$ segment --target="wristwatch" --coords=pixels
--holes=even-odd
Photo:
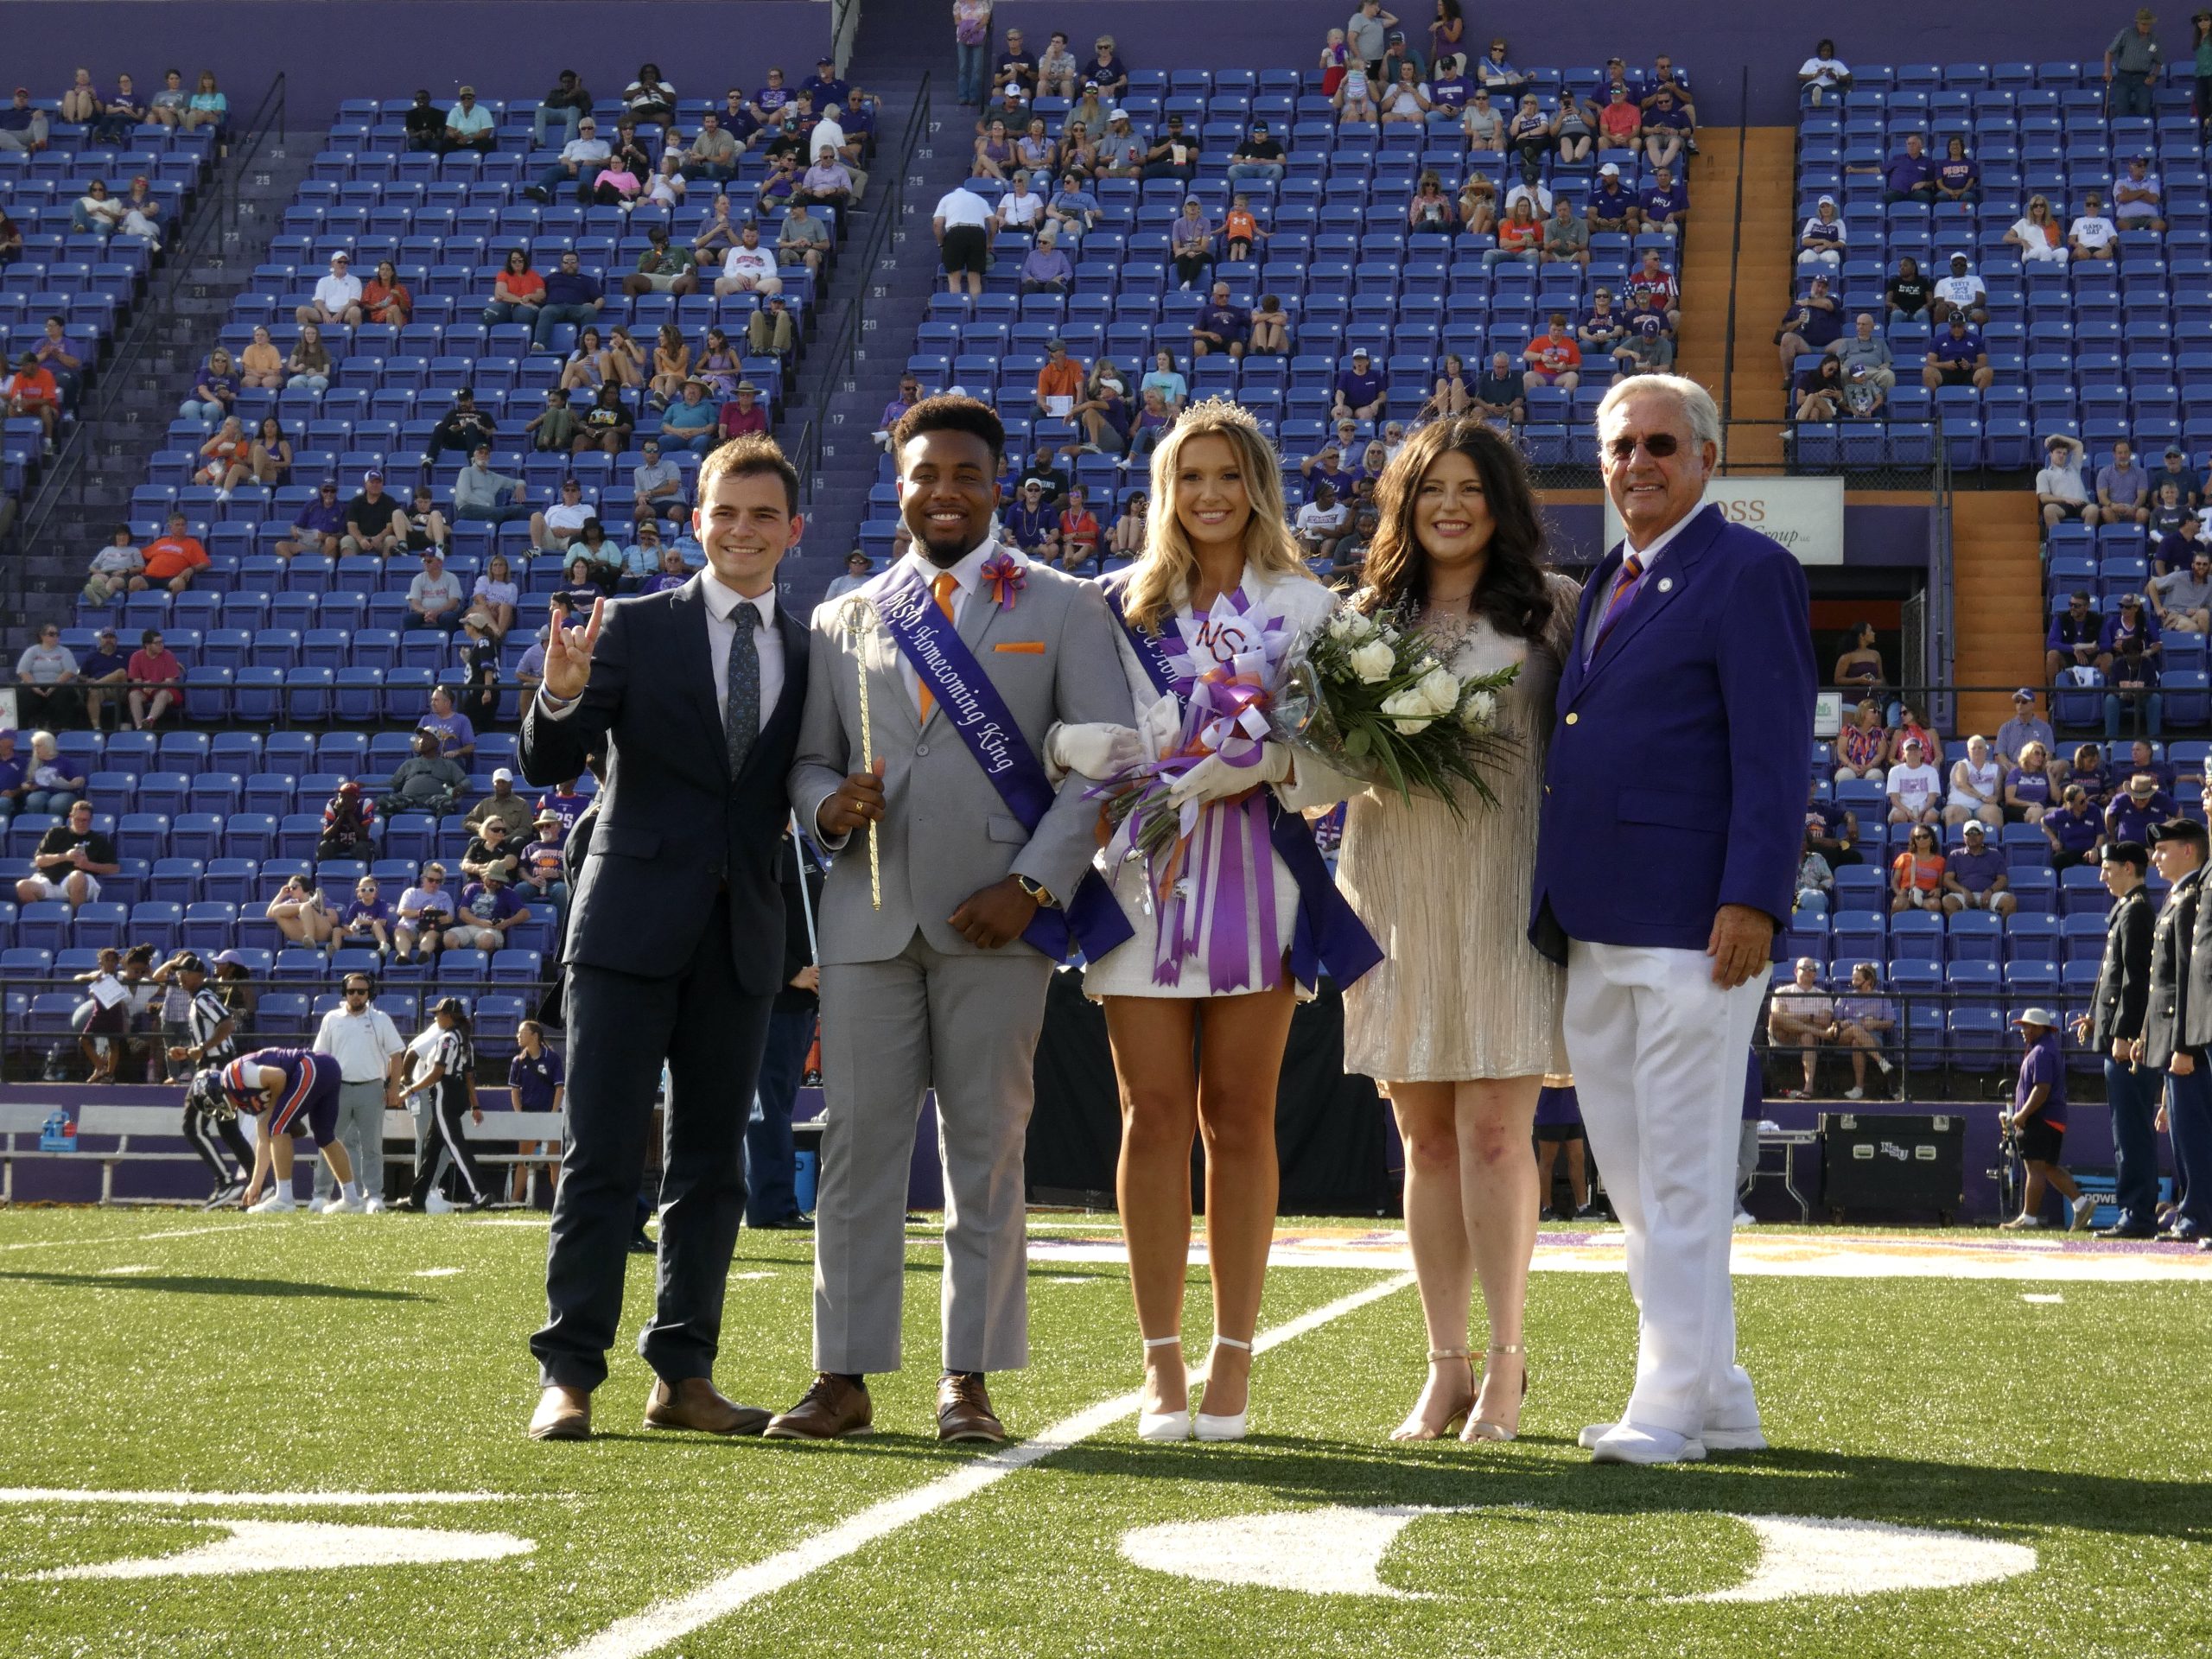
[[[1014,878],[1027,894],[1042,908],[1058,908],[1058,901],[1050,891],[1027,876],[1016,873]]]

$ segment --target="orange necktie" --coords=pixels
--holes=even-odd
[[[938,575],[931,585],[937,606],[949,622],[954,620],[952,597],[957,587],[955,577],[948,571]],[[918,681],[919,723],[925,725],[935,706],[935,701],[926,686]]]

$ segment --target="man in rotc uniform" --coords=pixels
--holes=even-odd
[[[2178,1077],[2169,1086],[2158,1125],[2171,1135],[2177,1170],[2177,1201],[2167,1230],[2157,1236],[2164,1241],[2194,1243],[2212,1252],[2212,1078],[2207,1078],[2202,1046],[2212,1039],[2212,945],[2204,938],[2208,918],[2203,906],[2196,906],[2191,952],[2185,959],[2189,981],[2183,1018],[2183,1040],[2200,1050],[2196,1075],[2186,1082]],[[2192,830],[2199,873],[2206,858],[2207,834],[2204,827],[2177,818],[2166,827]]]
[[[2203,1044],[2212,1027],[2212,1002],[2204,999],[2209,987],[2196,984],[2196,937],[2201,914],[2200,888],[2208,844],[2206,827],[2177,817],[2157,827],[2152,855],[2161,874],[2173,885],[2154,927],[2150,989],[2144,1033],[2133,1046],[2138,1064],[2165,1073],[2158,1125],[2171,1134],[2183,1190],[2169,1230],[2158,1236],[2168,1242],[2198,1242],[2212,1231],[2212,1096],[2209,1096]],[[2201,1179],[2190,1181],[2193,1165]]]
[[[2142,1035],[2148,1001],[2155,915],[2145,883],[2150,853],[2139,842],[2122,842],[2104,848],[2101,874],[2113,899],[2092,1010],[2075,1019],[2075,1040],[2087,1042],[2102,1058],[2115,1154],[2117,1221],[2095,1236],[2113,1239],[2146,1239],[2155,1236],[2158,1161],[2152,1076],[2133,1065],[2133,1042]]]

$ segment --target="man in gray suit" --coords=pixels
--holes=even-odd
[[[900,1367],[906,1180],[923,1094],[935,1087],[947,1196],[938,1430],[944,1440],[1003,1440],[983,1376],[1027,1363],[1023,1164],[1034,1058],[1049,976],[1072,930],[1094,954],[1128,925],[1089,873],[1097,810],[1077,776],[1055,794],[1039,763],[1056,728],[1128,724],[1128,696],[1101,591],[998,545],[989,534],[1004,430],[987,405],[944,396],[914,405],[893,430],[902,512],[914,546],[880,577],[815,612],[810,639],[810,691],[790,783],[793,806],[836,857],[820,912],[823,1066],[827,1111],[817,1207],[814,1384],[767,1428],[771,1438],[831,1439],[872,1425],[866,1375]],[[861,769],[861,675],[866,674],[874,766]],[[880,838],[880,905],[865,834]]]

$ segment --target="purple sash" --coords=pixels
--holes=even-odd
[[[1005,701],[918,577],[892,586],[874,601],[885,627],[1011,813],[1032,833],[1056,799],[1056,792]],[[1075,892],[1058,910],[1040,906],[1021,937],[1055,963],[1068,959],[1072,939],[1092,961],[1132,937],[1135,931],[1096,870],[1086,870]]]
[[[1265,794],[1270,842],[1291,874],[1300,896],[1289,959],[1294,979],[1310,989],[1320,970],[1326,970],[1341,991],[1384,959],[1382,951],[1336,887],[1304,816],[1287,810],[1270,788]],[[1121,604],[1123,578],[1101,582],[1108,604],[1157,692],[1174,694],[1187,705],[1160,639],[1130,624]]]

